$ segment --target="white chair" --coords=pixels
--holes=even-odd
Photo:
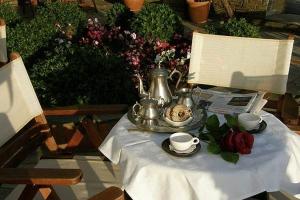
[[[0,59],[1,63],[5,63],[0,69],[0,155],[0,184],[19,184],[7,198],[15,200],[20,199],[85,199],[92,197],[91,199],[114,200],[120,200],[124,199],[123,192],[117,187],[120,187],[120,172],[118,167],[97,157],[74,157],[71,159],[44,159],[40,160],[35,168],[15,168],[21,160],[43,143],[45,143],[49,151],[54,152],[58,150],[58,146],[55,141],[48,126],[47,121],[30,80],[21,57],[15,53],[11,55],[9,63],[7,60],[5,38],[5,24],[1,19],[0,34]],[[103,107],[102,112],[108,112],[108,107]],[[118,113],[122,107],[109,113]],[[64,110],[63,112],[71,115],[70,111]]]
[[[195,32],[193,35],[188,83],[193,85],[200,84],[223,87],[268,92],[278,94],[285,94],[293,45],[293,39],[279,40],[268,39],[248,38],[226,36],[202,34]],[[269,194],[269,199],[295,199],[286,193],[274,192]],[[285,111],[281,111],[281,117],[287,116]],[[286,112],[295,112],[295,108],[290,107],[291,111]]]
[[[257,91],[266,92],[280,95],[285,94],[294,40],[291,38],[283,40],[238,37],[204,34],[194,32],[193,37],[188,82],[190,84],[200,84]],[[294,119],[294,123],[298,123],[298,116],[297,109],[289,108],[292,103],[285,101],[281,101],[275,106],[279,108],[276,111],[280,117],[288,122]],[[287,98],[280,98],[291,100],[290,95],[287,95]]]
[[[250,90],[269,92],[279,94],[284,94],[286,91],[286,87],[293,45],[293,40],[279,40],[236,37],[194,33],[193,37],[191,57],[189,72],[189,78],[188,82],[194,84],[202,84]]]

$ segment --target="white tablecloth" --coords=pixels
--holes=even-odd
[[[134,131],[127,131],[135,127],[128,119],[126,115],[121,119],[111,131],[103,143],[98,149],[115,164],[120,164],[122,171],[123,187],[134,200],[197,200],[195,199],[208,200],[221,199],[228,200],[243,199],[264,191],[268,192],[282,190],[294,194],[300,194],[300,136],[291,131],[275,117],[270,114],[262,118],[267,122],[268,126],[262,134],[255,135],[255,140],[251,155],[241,155],[237,164],[229,163],[225,161],[218,155],[214,155],[207,152],[205,143],[201,143],[202,147],[201,151],[192,157],[184,158],[180,158],[174,157],[166,153],[161,147],[162,141],[169,137],[169,134]],[[219,119],[223,122],[224,118],[219,115]]]

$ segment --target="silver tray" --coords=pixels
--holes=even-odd
[[[207,116],[205,109],[201,108],[193,109],[193,120],[188,124],[184,126],[180,127],[176,127],[172,126],[166,122],[165,121],[162,117],[158,120],[158,125],[154,126],[146,126],[142,124],[141,123],[140,119],[133,115],[132,111],[132,107],[128,112],[127,115],[128,119],[134,124],[136,125],[137,129],[141,130],[142,131],[148,131],[166,133],[182,132],[191,130],[196,129],[203,126],[205,124]]]

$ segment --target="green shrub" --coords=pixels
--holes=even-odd
[[[42,7],[37,10],[37,16],[30,21],[25,21],[16,25],[16,26],[12,28],[8,28],[7,32],[8,36],[8,47],[9,51],[15,51],[19,52],[22,56],[26,65],[30,66],[33,61],[36,57],[40,56],[40,53],[48,47],[50,43],[52,43],[56,36],[58,31],[57,27],[55,25],[59,24],[62,26],[71,23],[75,32],[86,17],[85,15],[76,4],[66,4],[58,2],[54,3],[47,3]]]
[[[230,19],[227,21],[228,22],[209,25],[205,27],[206,31],[212,34],[216,34],[232,36],[245,37],[251,37],[255,38],[260,37],[259,29],[258,27],[247,22],[246,19],[243,18],[239,19],[233,18],[234,19]]]
[[[7,40],[8,44],[7,45],[9,51],[15,51],[19,52],[22,56],[26,65],[28,66],[28,59],[42,49],[47,47],[50,41],[56,34],[56,30],[52,24],[48,23],[47,19],[41,19],[36,18],[28,22],[24,22],[19,24],[14,28],[7,27],[7,36],[8,34]]]
[[[148,4],[143,7],[141,11],[137,14],[135,20],[134,18],[131,24],[132,30],[147,38],[156,39],[166,40],[170,40],[174,33],[183,31],[180,17],[168,6],[164,4]]]
[[[128,8],[123,4],[121,3],[114,3],[111,9],[107,12],[105,16],[107,25],[112,26],[117,26],[128,27],[129,23],[130,18],[131,20],[132,14]]]
[[[46,59],[40,59],[37,63],[33,65],[30,74],[31,79],[42,105],[51,106],[61,106],[79,104],[95,104],[124,103],[133,103],[136,99],[135,89],[130,77],[130,72],[126,71],[124,60],[118,57],[107,54],[101,49],[82,46],[73,45],[69,47],[62,45],[47,53]]]
[[[81,23],[85,22],[87,18],[85,13],[80,8],[77,3],[64,3],[57,1],[55,2],[49,3],[49,2],[44,4],[46,5],[40,7],[37,11],[37,18],[45,18],[49,20],[49,23],[58,23],[61,25],[65,25],[70,24],[75,27],[77,28]]]
[[[22,20],[21,19],[20,15],[17,12],[9,2],[5,2],[0,4],[0,18],[4,19],[7,25],[9,25],[17,23]]]

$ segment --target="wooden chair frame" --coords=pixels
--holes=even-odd
[[[25,157],[39,146],[45,144],[48,150],[57,156],[61,148],[57,145],[49,127],[45,116],[61,116],[82,115],[105,114],[114,114],[125,113],[127,110],[127,105],[102,105],[100,106],[76,107],[59,108],[55,109],[52,108],[47,110],[42,114],[33,119],[20,131],[0,148],[0,184],[25,184],[26,186],[18,199],[32,199],[39,191],[44,199],[60,199],[52,187],[55,185],[72,185],[81,181],[82,173],[80,169],[54,169],[22,168],[15,168]],[[116,187],[111,187],[91,198],[91,200],[101,199],[104,200],[123,200],[124,196],[123,191]],[[93,145],[98,147],[104,139],[95,132],[88,132],[88,135],[93,143]],[[94,122],[88,118],[83,122],[85,129],[90,131],[90,127]],[[10,56],[10,60],[17,59],[20,55],[16,53],[12,53]],[[4,64],[0,63],[0,67]]]

